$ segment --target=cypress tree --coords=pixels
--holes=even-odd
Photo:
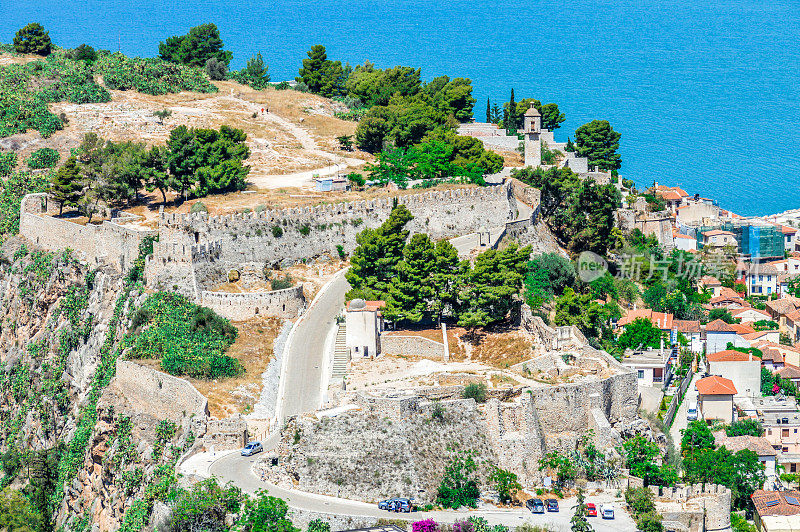
[[[491,107],[489,97],[487,97],[486,112],[486,121],[487,123],[491,123]]]
[[[75,157],[71,156],[65,163],[56,173],[52,180],[51,187],[51,193],[55,200],[59,202],[59,215],[63,214],[63,209],[64,205],[76,205],[82,194],[82,176]]]
[[[508,110],[506,128],[509,132],[515,133],[518,128],[516,113],[516,105],[514,91],[512,87],[511,91],[510,100]]]

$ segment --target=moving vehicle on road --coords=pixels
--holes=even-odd
[[[263,447],[261,443],[257,441],[247,443],[241,452],[241,456],[251,456],[258,453],[264,451]]]
[[[597,517],[597,509],[595,504],[593,503],[588,503],[587,506],[587,510],[586,515],[589,517]]]
[[[600,509],[600,516],[604,519],[614,519],[614,506],[610,504],[601,504]]]
[[[548,512],[559,512],[559,508],[558,501],[555,499],[550,498],[545,500],[545,505]]]
[[[538,513],[545,514],[545,508],[544,504],[542,500],[537,498],[533,498],[526,501],[526,507],[534,514]]]

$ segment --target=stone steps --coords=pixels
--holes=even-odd
[[[341,323],[338,327],[335,343],[334,352],[334,356],[331,377],[334,379],[346,377],[349,361],[349,352],[346,346],[346,327],[344,323]]]

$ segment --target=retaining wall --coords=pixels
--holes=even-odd
[[[382,334],[380,339],[381,345],[381,351],[383,354],[406,355],[415,356],[442,361],[445,355],[445,348],[443,343],[419,336],[413,336],[386,334]]]
[[[236,293],[201,291],[201,304],[212,309],[220,315],[226,318],[237,321],[245,320],[257,316],[267,316],[291,319],[297,317],[306,304],[302,285],[282,290],[246,293]]]
[[[178,421],[187,416],[208,416],[208,410],[207,399],[186,380],[126,360],[118,359],[116,365],[116,375],[114,381],[116,387],[137,410],[157,418]]]

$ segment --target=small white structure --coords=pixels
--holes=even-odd
[[[664,382],[670,373],[670,350],[658,349],[638,351],[624,357],[621,361],[623,365],[631,369],[637,373],[637,384],[640,386],[662,386]]]
[[[718,419],[725,423],[731,423],[735,420],[734,415],[734,408],[733,397],[738,394],[732,380],[715,375],[700,379],[695,383],[698,391],[698,406],[704,420]]]
[[[526,112],[524,116],[524,163],[525,167],[537,167],[541,165],[541,132],[542,134],[541,124],[542,118],[540,113],[532,103],[530,107]]]
[[[373,358],[380,353],[380,334],[383,330],[384,324],[381,310],[385,305],[385,301],[366,301],[362,299],[354,299],[348,303],[345,314],[346,330],[346,346],[350,354],[351,359],[368,358]]]

